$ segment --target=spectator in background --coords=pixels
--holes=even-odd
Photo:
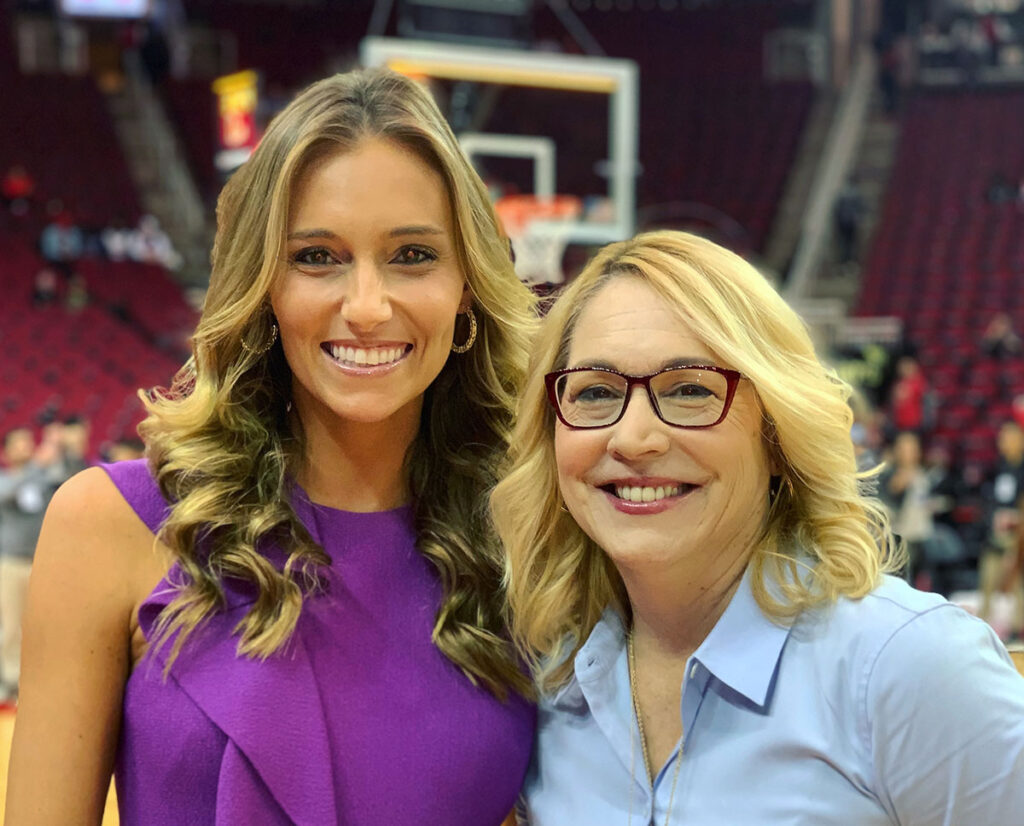
[[[981,617],[992,621],[992,601],[994,592],[1006,588],[1009,570],[1016,560],[1018,532],[1020,528],[1020,509],[1024,501],[1024,430],[1016,421],[1008,421],[1001,426],[997,438],[998,461],[990,483],[986,488],[990,530],[979,564],[979,580],[982,592]],[[1019,634],[1024,624],[1024,598],[1018,577],[1013,580],[1014,612],[1011,622],[1013,631]]]
[[[933,584],[927,564],[927,544],[932,538],[934,530],[932,515],[931,486],[928,474],[922,463],[921,445],[917,433],[906,431],[898,434],[892,446],[890,463],[880,478],[880,496],[891,511],[893,530],[904,542],[908,550],[907,579],[913,586],[930,591]]]
[[[966,577],[965,566],[970,565],[970,573],[974,570],[974,559],[969,558],[966,544],[959,531],[954,512],[957,506],[962,482],[952,465],[952,459],[949,449],[943,445],[933,445],[926,453],[924,462],[930,489],[929,501],[933,526],[932,536],[925,546],[927,570],[932,579],[932,590],[948,597]]]
[[[40,252],[47,263],[69,280],[74,272],[74,265],[82,255],[84,243],[83,231],[75,223],[72,214],[58,202],[52,202],[49,208],[53,216],[51,221],[43,228],[39,241]]]
[[[851,176],[839,192],[834,208],[834,222],[839,248],[839,263],[845,267],[856,263],[858,256],[858,246],[860,225],[865,211],[864,199],[855,176]]]
[[[35,194],[36,182],[22,165],[14,165],[8,169],[0,185],[0,195],[6,208],[11,215],[18,217],[25,215],[28,211]]]
[[[89,438],[90,432],[88,420],[72,414],[64,420],[60,436],[60,452],[65,476],[69,478],[80,471],[90,466],[88,459]]]
[[[916,359],[910,356],[902,356],[897,363],[897,377],[891,392],[892,422],[897,432],[910,431],[920,434],[924,431],[929,423],[927,419],[927,397],[928,389],[927,382]]]
[[[20,673],[21,621],[34,552],[46,507],[56,488],[66,477],[60,462],[59,445],[53,435],[44,438],[37,448],[32,429],[25,427],[9,431],[4,438],[3,449],[4,468],[0,469],[0,700],[9,701],[16,697]]]
[[[174,248],[169,236],[162,229],[157,218],[152,215],[145,215],[140,218],[137,230],[132,234],[129,244],[129,255],[133,260],[144,263],[152,263],[161,265],[170,270],[177,270],[181,265],[182,261],[181,257]]]
[[[112,261],[122,261],[130,257],[132,242],[135,231],[128,227],[123,218],[117,217],[111,221],[110,225],[103,229],[100,233],[101,248],[106,258]]]
[[[123,437],[106,446],[103,451],[105,462],[110,463],[140,459],[145,455],[145,446],[141,439],[127,437]]]
[[[981,345],[982,351],[988,357],[1000,361],[1021,355],[1024,350],[1021,339],[1014,329],[1013,323],[1009,314],[1005,312],[998,312],[992,317],[983,334]]]
[[[934,445],[926,451],[925,464],[932,496],[932,517],[935,524],[942,524],[955,529],[955,521],[953,513],[956,506],[960,480],[952,466],[952,459],[949,449],[943,445]]]
[[[67,290],[65,298],[65,307],[68,312],[73,313],[78,313],[87,306],[89,299],[89,295],[86,281],[82,275],[75,273],[69,278]]]
[[[57,275],[53,268],[47,265],[38,271],[33,282],[32,297],[32,306],[37,309],[55,304],[58,288]]]

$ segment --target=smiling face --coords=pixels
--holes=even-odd
[[[440,372],[449,355],[457,312],[469,301],[457,253],[454,222],[442,176],[411,151],[384,139],[366,139],[349,150],[341,150],[313,163],[294,185],[287,235],[287,262],[270,293],[285,356],[293,375],[293,403],[301,421],[338,419],[348,422],[375,423],[391,422],[413,432],[418,422],[424,392]]]
[[[602,547],[619,569],[651,565],[694,573],[723,571],[750,554],[761,533],[767,505],[770,465],[762,434],[762,410],[750,381],[740,380],[725,421],[705,429],[685,429],[667,425],[657,417],[643,388],[634,386],[625,414],[615,425],[593,430],[573,430],[556,421],[554,442],[559,483],[566,506],[580,527]],[[725,368],[666,301],[638,277],[620,275],[598,291],[581,311],[570,343],[567,367],[604,366],[632,375],[648,374],[673,365],[716,365]]]

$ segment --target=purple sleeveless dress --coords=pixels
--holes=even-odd
[[[504,704],[471,683],[430,641],[441,589],[430,563],[416,551],[410,507],[376,513],[351,513],[296,500],[298,517],[332,558],[326,592],[307,601],[292,640],[283,651],[263,662],[237,656],[234,629],[253,597],[229,589],[226,608],[191,637],[164,682],[162,653],[151,649],[127,679],[115,776],[122,826],[265,826],[346,824],[350,826],[497,826],[513,807],[530,759],[535,721],[534,707],[514,695]],[[118,489],[146,525],[155,532],[168,511],[143,459],[104,466]],[[139,609],[142,632],[150,638],[159,612],[173,596],[165,578]]]

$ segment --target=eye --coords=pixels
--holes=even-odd
[[[706,386],[696,383],[680,383],[666,389],[666,390],[658,395],[668,398],[685,398],[702,399],[714,395],[712,391]]]
[[[570,401],[581,403],[596,403],[621,400],[622,394],[618,389],[611,387],[606,384],[591,384],[572,391]]]
[[[320,246],[301,249],[292,255],[291,259],[294,264],[306,266],[319,267],[331,266],[338,263],[331,251],[324,247]]]
[[[419,265],[433,262],[437,260],[438,256],[436,252],[430,248],[419,246],[404,246],[398,252],[392,260],[392,263],[404,265]]]

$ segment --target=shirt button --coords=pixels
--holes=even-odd
[[[691,665],[689,672],[689,679],[691,680],[695,679],[698,667],[698,665],[696,662]]]

